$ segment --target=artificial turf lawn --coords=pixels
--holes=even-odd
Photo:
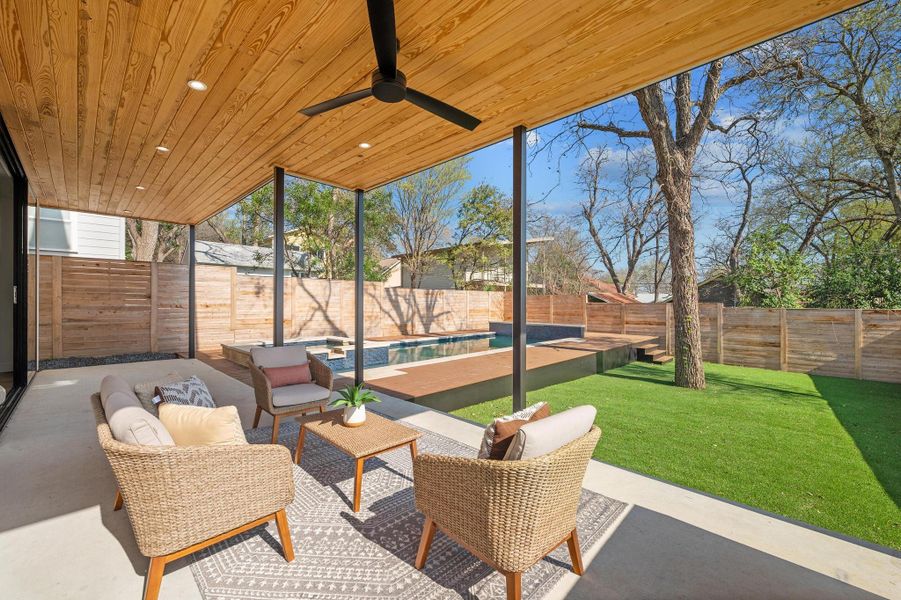
[[[706,364],[707,388],[700,391],[674,387],[672,363],[662,366],[636,362],[618,369],[530,392],[528,402],[548,401],[555,413],[586,402],[598,407],[597,423],[604,433],[593,456],[603,461],[895,549],[901,549],[901,385],[713,364]],[[482,423],[511,411],[509,397],[457,410],[456,415]]]

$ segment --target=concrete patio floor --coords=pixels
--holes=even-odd
[[[196,374],[206,381],[218,404],[236,404],[246,427],[251,425],[255,405],[250,387],[197,360],[171,360],[39,372],[0,440],[0,507],[0,596],[13,599],[88,598],[95,600],[140,598],[148,560],[138,553],[125,510],[113,513],[114,478],[98,445],[89,399],[104,375],[115,372],[135,384],[175,371],[186,376]],[[901,598],[901,560],[897,553],[884,552],[753,510],[592,460],[583,485],[587,488],[628,503],[630,507],[606,535],[586,554],[587,572],[581,579],[568,573],[548,598],[726,598],[757,597],[804,598]],[[481,427],[384,395],[379,411],[477,447],[481,438]],[[162,584],[161,599],[201,599],[185,559],[168,567]]]

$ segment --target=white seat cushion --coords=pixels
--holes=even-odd
[[[295,344],[295,345],[279,347],[255,347],[251,348],[251,357],[255,365],[262,368],[283,367],[289,366],[302,365],[307,363],[307,356],[304,344]]]
[[[282,408],[290,406],[299,405],[326,400],[331,396],[329,390],[323,387],[312,383],[306,384],[299,384],[275,388],[272,391],[272,403],[274,407]]]
[[[550,453],[579,438],[588,432],[594,423],[596,412],[595,407],[588,405],[575,407],[563,412],[535,421],[527,423],[519,429],[503,460],[523,460],[540,456]]]

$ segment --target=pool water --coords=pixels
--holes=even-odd
[[[468,339],[389,348],[388,364],[399,364],[426,360],[444,357],[485,351],[497,348],[506,348],[512,346],[512,336],[498,335],[488,338]]]

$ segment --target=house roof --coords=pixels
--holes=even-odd
[[[641,303],[636,297],[618,292],[614,284],[595,279],[586,278],[586,284],[590,287],[588,295],[607,303],[616,304],[628,304]]]
[[[376,64],[365,6],[361,0],[205,2],[65,2],[32,0],[12,4],[0,17],[5,35],[0,47],[0,108],[29,177],[32,199],[46,206],[183,223],[199,223],[270,179],[276,164],[296,175],[350,189],[369,189],[510,137],[517,124],[533,128],[859,4],[860,0],[570,0],[563,2],[448,0],[396,0],[399,64],[411,86],[482,119],[475,132],[463,129],[405,102],[390,105],[370,98],[316,117],[302,116],[299,109],[344,93],[367,88]],[[190,91],[185,82],[195,79],[207,84],[207,91]]]
[[[197,240],[195,244],[195,260],[199,264],[230,266],[265,269],[273,269],[273,248]],[[290,266],[286,260],[286,269]]]

